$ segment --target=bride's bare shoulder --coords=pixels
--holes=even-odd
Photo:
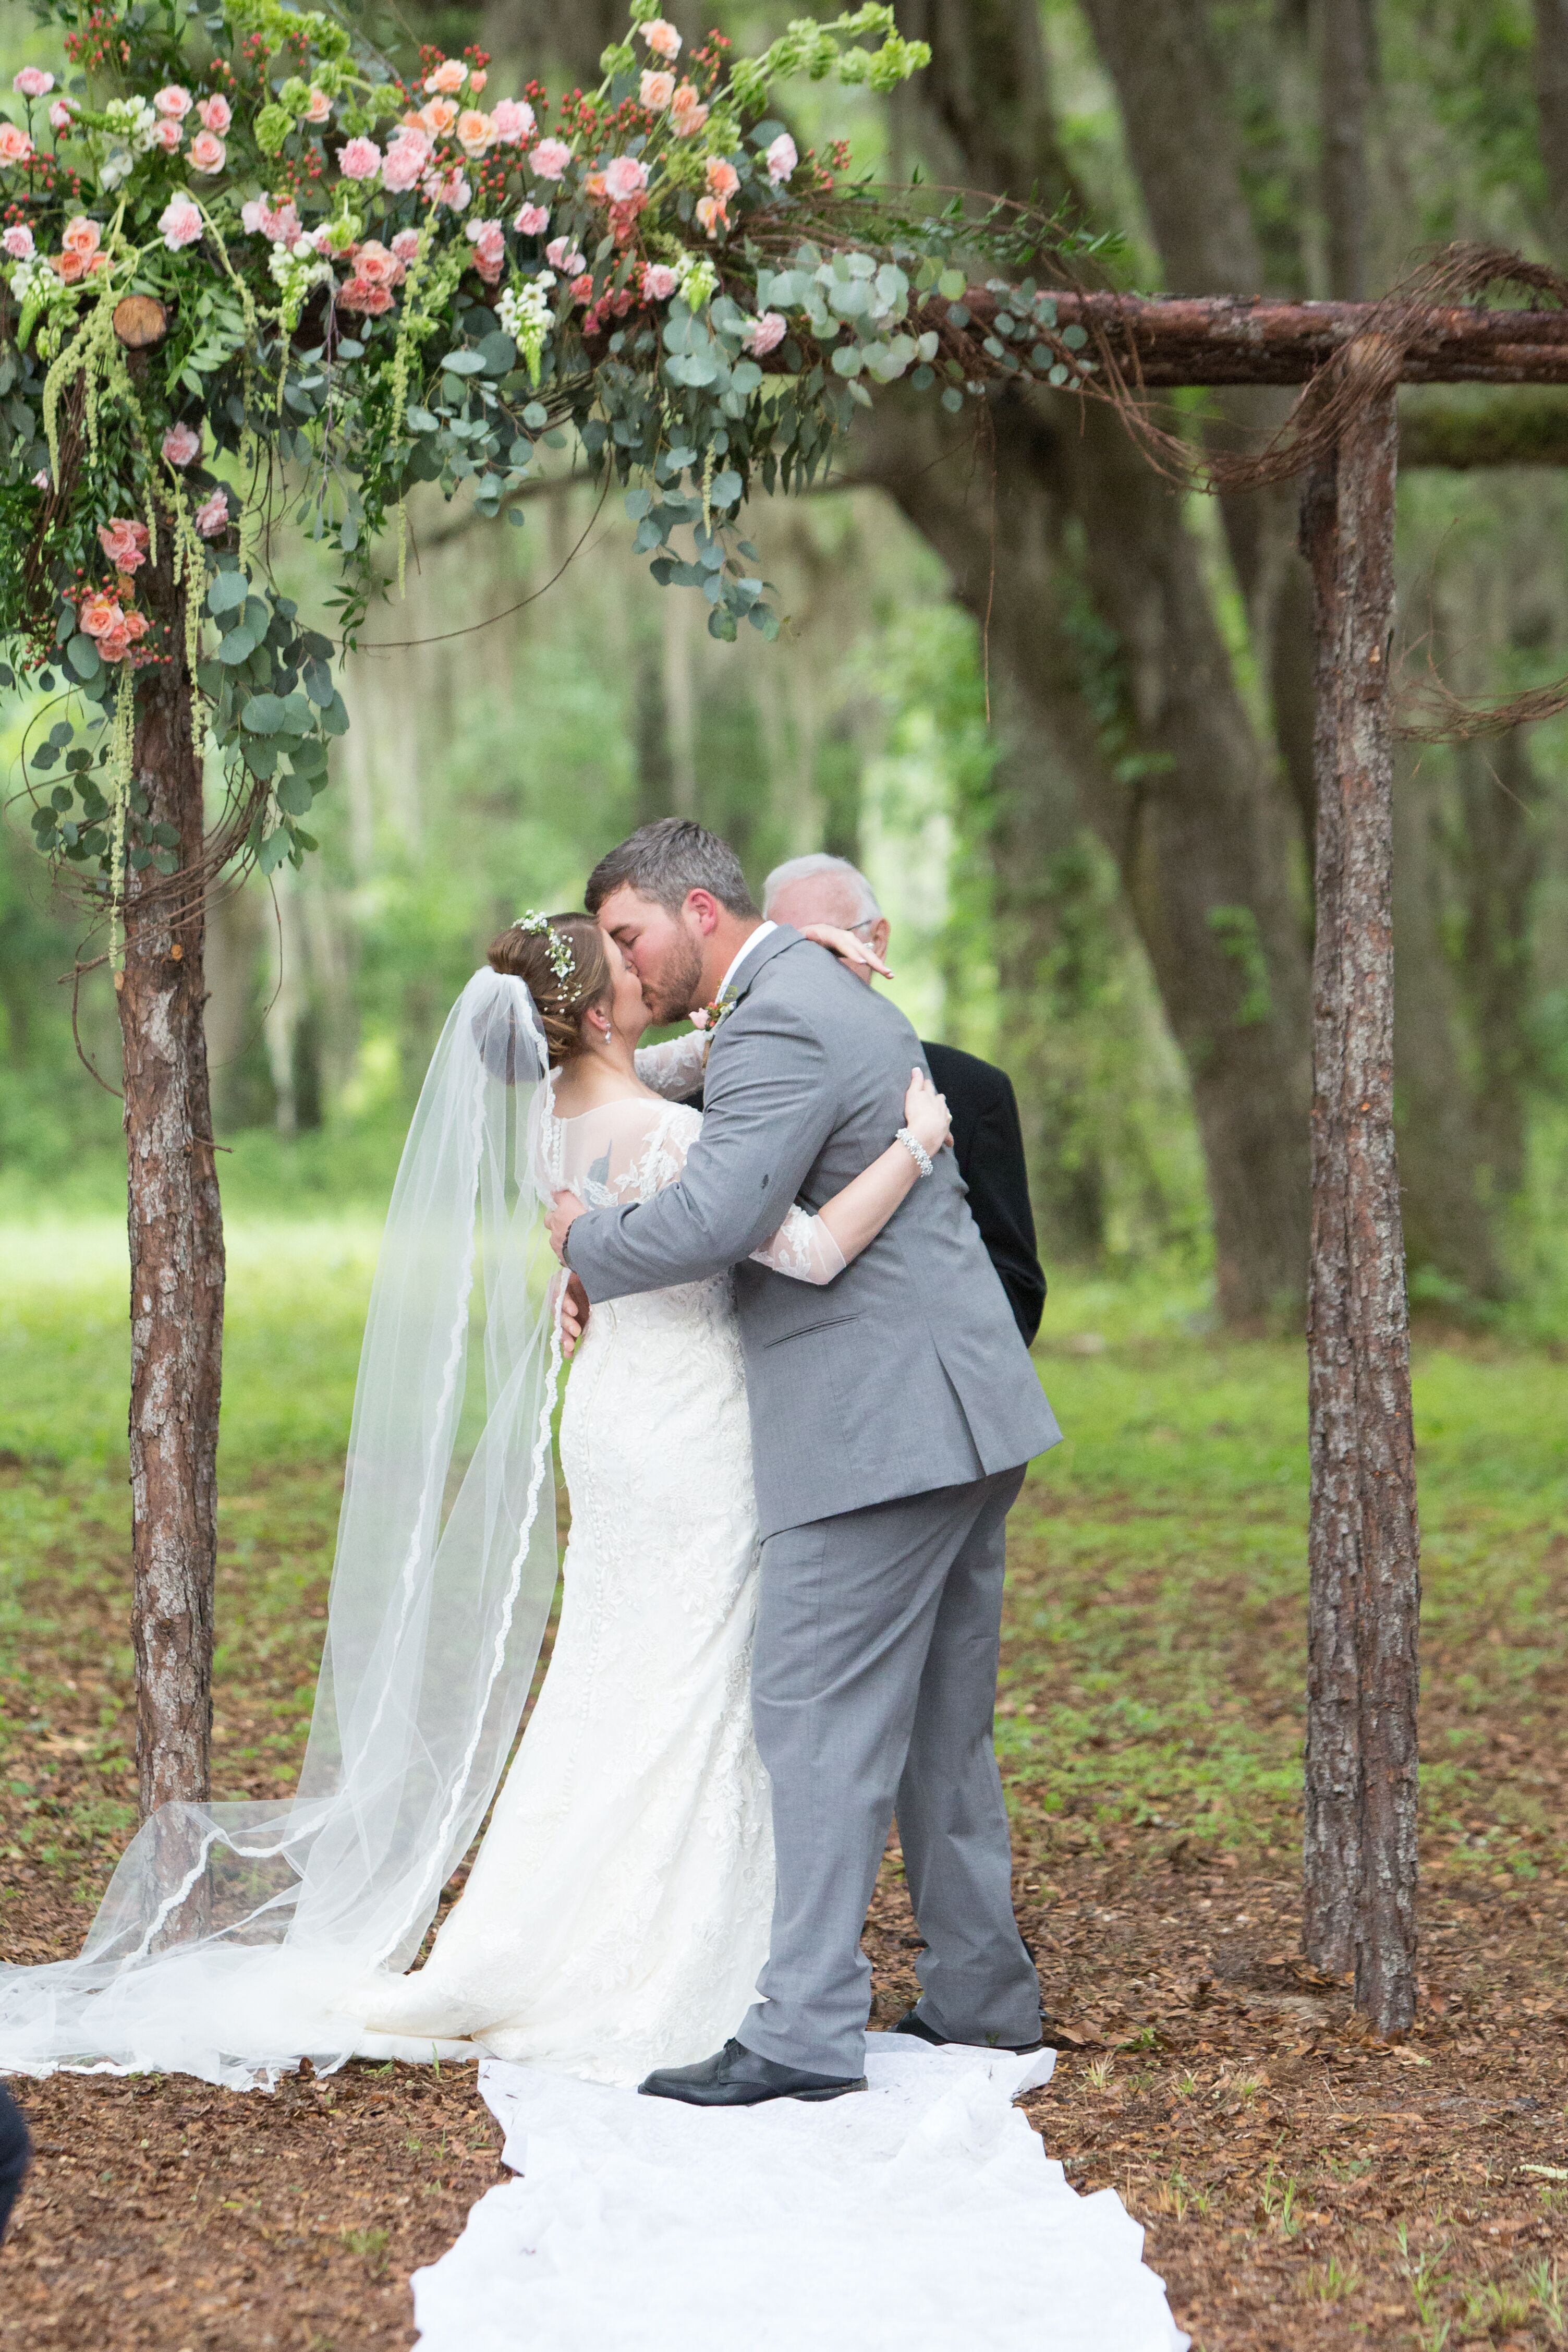
[[[600,1113],[613,1120],[622,1120],[639,1113],[645,1117],[668,1107],[664,1098],[634,1078],[607,1086],[599,1073],[594,1074],[596,1083],[586,1085],[564,1074],[557,1077],[552,1105],[556,1118],[564,1121]]]

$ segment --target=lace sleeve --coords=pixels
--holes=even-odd
[[[694,1030],[689,1034],[650,1047],[638,1048],[634,1057],[636,1072],[642,1082],[667,1099],[681,1100],[700,1091],[704,1076],[706,1048],[708,1041],[701,1031]]]
[[[822,1220],[796,1204],[791,1207],[783,1223],[767,1242],[750,1254],[753,1259],[790,1278],[821,1286],[832,1281],[844,1268],[847,1262]]]

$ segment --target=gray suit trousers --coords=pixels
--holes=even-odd
[[[1023,2044],[1040,2034],[1039,1982],[1010,1908],[1010,1838],[992,1738],[1008,1512],[1024,1479],[1022,1467],[785,1529],[765,1538],[753,1673],[755,1734],[771,1781],[778,1880],[769,1957],[738,2038],[757,2054],[811,2072],[846,2079],[862,2073],[871,1972],[860,1942],[890,1822],[896,1811],[913,1906],[927,1947],[918,1965],[921,2017],[948,2039]]]

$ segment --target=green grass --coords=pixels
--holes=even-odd
[[[1304,1367],[1299,1341],[1230,1342],[1205,1329],[1202,1293],[1149,1278],[1140,1286],[1054,1285],[1038,1361],[1067,1441],[1036,1468],[1017,1518],[998,1740],[1014,1801],[1048,1836],[1103,1844],[1133,1830],[1281,1850],[1298,1836],[1307,1505]],[[1562,1855],[1561,1790],[1533,1756],[1552,1740],[1551,1701],[1568,1667],[1568,1453],[1563,1436],[1563,1370],[1546,1353],[1492,1340],[1417,1346],[1416,1391],[1424,1559],[1424,1799],[1432,1863],[1521,1884]],[[369,1213],[293,1223],[236,1215],[231,1223],[223,1444],[220,1734],[225,1683],[263,1707],[235,1710],[236,1758],[285,1761],[308,1702],[376,1224]],[[0,1448],[18,1472],[0,1491],[0,1666],[9,1637],[71,1621],[73,1601],[124,1578],[124,1230],[102,1217],[0,1226]],[[48,1692],[35,1663],[23,1712],[47,1713]]]

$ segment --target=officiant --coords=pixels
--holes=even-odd
[[[1047,1286],[1038,1255],[1019,1111],[1013,1087],[1005,1071],[960,1048],[922,1040],[932,1078],[950,1107],[955,1156],[968,1193],[969,1206],[1026,1344],[1031,1344],[1040,1327]],[[788,860],[767,876],[763,901],[764,919],[795,925],[829,922],[849,929],[884,959],[891,928],[865,877],[849,860],[820,852]],[[856,975],[873,985],[869,971]]]

